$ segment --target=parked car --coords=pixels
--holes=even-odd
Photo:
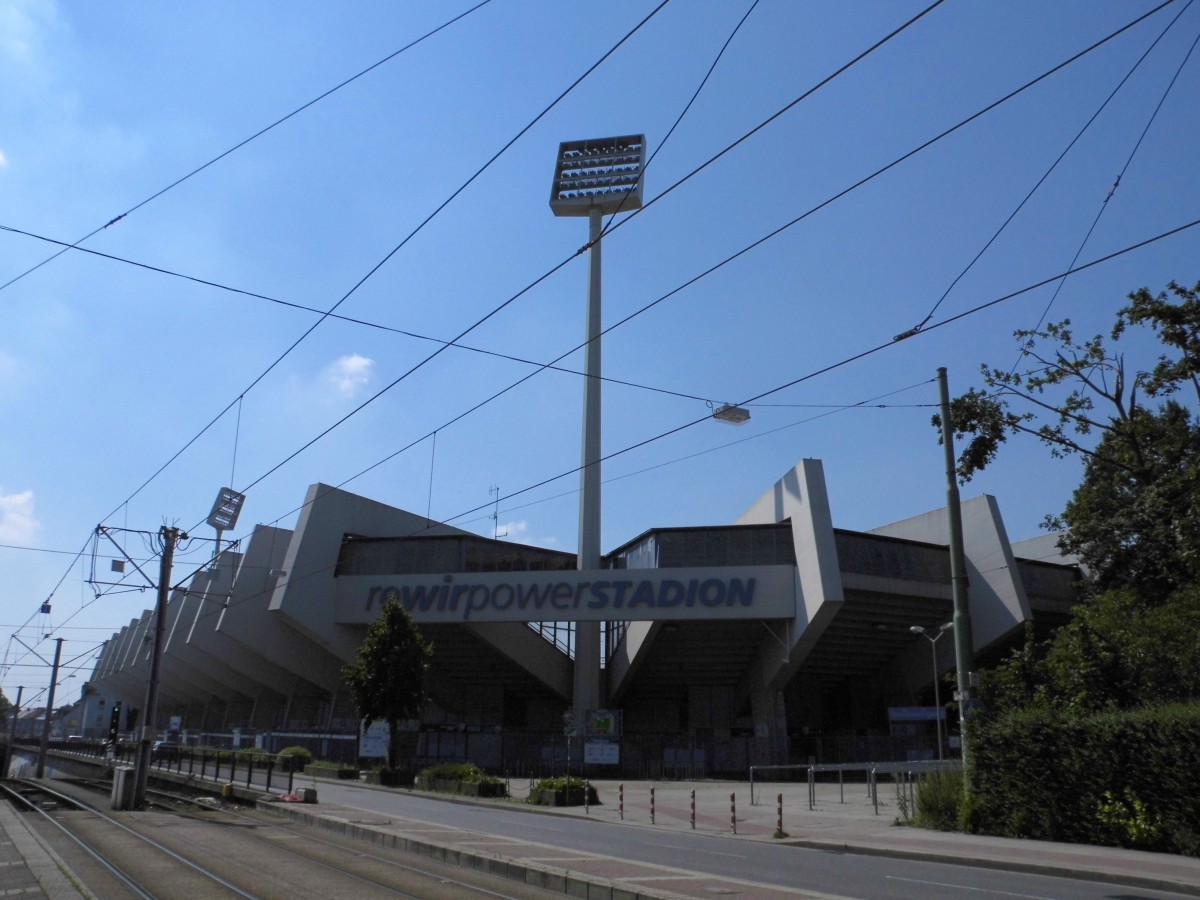
[[[173,742],[161,740],[155,742],[152,747],[151,758],[154,761],[164,761],[169,762],[178,760],[180,755],[180,750],[179,745]]]

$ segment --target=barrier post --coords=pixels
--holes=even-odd
[[[691,829],[695,830],[695,792],[694,788],[691,792],[690,819]]]
[[[733,835],[737,833],[736,826],[736,794],[732,792],[730,796],[731,810],[731,827]]]
[[[750,805],[755,806],[755,767],[751,766],[749,770],[750,798]]]
[[[589,800],[589,789],[590,783],[585,777],[583,786],[584,796],[585,815],[590,815]]]
[[[655,787],[651,785],[650,792],[650,818],[651,824],[655,824]]]
[[[619,785],[619,817],[623,822],[624,816],[624,787],[623,783]]]
[[[777,800],[777,832],[782,833],[783,831],[783,794],[779,793]]]

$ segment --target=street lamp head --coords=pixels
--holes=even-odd
[[[926,629],[922,626],[914,625],[909,628],[911,633],[918,634],[926,634]]]
[[[717,420],[731,424],[742,424],[750,419],[750,412],[743,407],[728,402],[713,410],[712,417]]]
[[[951,630],[954,626],[954,622],[950,621],[945,623],[939,627],[939,632],[945,632]]]

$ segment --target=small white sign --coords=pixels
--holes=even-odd
[[[362,758],[387,758],[389,738],[388,723],[384,720],[375,720],[365,730],[360,723],[360,744],[359,753]]]

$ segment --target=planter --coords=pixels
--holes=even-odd
[[[424,790],[468,796],[491,798],[508,796],[506,783],[463,781],[444,779],[437,779],[417,778],[417,788]]]
[[[551,791],[543,790],[540,794],[539,805],[556,806],[580,806],[585,805],[584,788],[576,786]],[[598,795],[594,786],[588,785],[588,805],[600,805]]]

